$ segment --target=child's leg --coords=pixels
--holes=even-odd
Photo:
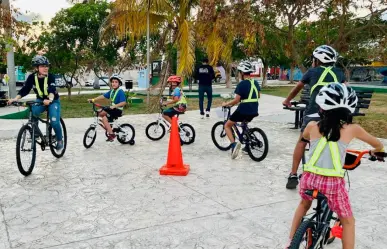
[[[234,143],[235,141],[235,137],[234,139],[232,128],[235,123],[236,122],[234,122],[230,120],[228,120],[224,126],[226,133],[231,143]]]
[[[102,119],[102,122],[104,126],[105,130],[107,130],[108,134],[113,134],[112,128],[111,127],[106,116],[107,116],[107,113],[104,111],[103,111],[99,113],[99,117],[103,118]]]
[[[310,208],[312,204],[313,200],[306,200],[302,199],[298,207],[297,208],[292,222],[292,226],[290,232],[289,239],[291,240],[293,237],[296,231],[300,225],[302,220],[303,216],[305,216],[307,212]]]
[[[349,217],[347,217],[345,218],[339,217],[343,228],[342,239],[342,243],[343,249],[354,249],[355,247],[355,220],[353,216]]]
[[[169,122],[170,125],[172,120],[170,119],[172,118],[167,115],[163,113],[163,115],[162,115],[165,120]]]

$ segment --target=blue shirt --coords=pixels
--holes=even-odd
[[[122,102],[126,102],[126,97],[124,91],[121,89],[117,89],[118,92],[113,104],[118,104]],[[103,95],[106,98],[111,100],[114,98],[115,92],[114,90],[111,90],[107,92]],[[110,98],[111,96],[111,99]]]
[[[236,94],[240,95],[241,99],[241,100],[248,99],[250,92],[251,87],[251,83],[250,80],[242,80],[237,86],[235,91],[235,95]],[[240,103],[236,111],[237,111],[242,114],[247,115],[257,115],[258,113],[258,102],[254,102],[252,103]],[[259,92],[261,90],[258,82],[254,80],[254,84]],[[252,98],[258,98],[258,97],[254,91]]]
[[[179,101],[181,97],[181,91],[179,87],[177,87],[173,90],[172,94],[172,98],[177,97],[178,97]]]
[[[320,77],[323,73],[325,69],[321,67],[316,67],[308,70],[303,76],[301,80],[302,84],[308,84],[310,88],[311,89],[318,81]],[[313,91],[310,98],[309,103],[306,107],[305,114],[303,115],[308,115],[318,113],[319,107],[316,103],[315,100],[322,86],[317,86]],[[346,79],[344,72],[339,68],[332,68],[333,73],[336,75],[337,79],[339,82],[337,83],[343,83],[347,80]],[[333,82],[334,81],[332,75],[328,73],[325,78],[323,82]]]

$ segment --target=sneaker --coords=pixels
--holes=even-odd
[[[107,140],[105,141],[109,142],[113,142],[116,137],[116,135],[114,134],[109,134]]]
[[[210,112],[208,111],[206,111],[206,117],[209,118],[210,116]]]
[[[237,157],[241,148],[241,144],[238,142],[234,142],[233,144],[232,142],[231,149],[231,158],[234,159]]]
[[[64,141],[58,141],[56,146],[56,150],[59,151],[63,150],[64,147],[63,142]]]
[[[297,186],[299,182],[298,179],[298,175],[296,174],[290,174],[288,178],[288,183],[287,181],[286,188],[289,189],[296,189]]]
[[[200,114],[202,120],[203,118],[204,120],[205,115],[204,117],[204,114]]]

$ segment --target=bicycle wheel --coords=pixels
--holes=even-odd
[[[301,249],[299,248],[306,249],[312,249],[314,245],[313,237],[315,230],[314,222],[313,224],[310,220],[306,220],[301,223],[301,224],[294,235],[290,245],[287,249]]]
[[[27,176],[31,174],[35,165],[36,155],[36,141],[34,137],[33,139],[32,129],[29,125],[24,125],[20,130],[17,137],[16,146],[16,155],[17,163],[19,171],[22,175]],[[27,153],[30,155],[27,160],[23,160],[24,158],[24,154],[28,154]]]
[[[89,148],[94,144],[96,137],[97,133],[96,132],[96,128],[92,126],[86,130],[86,131],[84,135],[83,142],[83,144],[85,148]]]
[[[194,142],[195,140],[195,131],[193,127],[189,124],[182,124],[180,127],[180,137],[184,145],[185,144],[190,144]]]
[[[211,137],[213,142],[217,148],[223,151],[226,151],[230,149],[231,147],[230,141],[229,140],[226,134],[224,127],[224,123],[223,121],[219,121],[213,125],[211,132]]]
[[[65,124],[62,118],[60,118],[60,122],[62,131],[63,139],[63,148],[60,152],[59,154],[57,150],[56,151],[57,141],[55,133],[55,132],[51,125],[49,127],[49,144],[51,152],[55,158],[61,158],[65,153],[67,146],[67,132]]]
[[[145,131],[146,135],[149,139],[154,141],[159,140],[165,135],[165,126],[158,122],[152,122],[147,126]]]
[[[249,135],[250,139],[247,147],[247,151],[251,159],[255,161],[261,161],[266,158],[268,152],[269,146],[267,137],[265,133],[259,128],[253,128],[249,130]]]
[[[119,128],[119,132],[117,134],[117,140],[122,144],[129,144],[133,145],[134,144],[135,132],[134,128],[132,125],[128,124],[121,124]]]

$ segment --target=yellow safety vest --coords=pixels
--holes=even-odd
[[[48,77],[45,77],[44,80],[44,93],[42,92],[40,88],[38,78],[36,74],[35,76],[35,85],[38,92],[38,94],[40,98],[44,98],[44,96],[48,96]]]
[[[325,69],[319,79],[317,83],[312,87],[310,91],[310,94],[311,96],[314,90],[317,86],[323,86],[327,85],[331,83],[338,82],[336,74],[332,71],[332,68],[334,67],[326,67],[320,66]],[[328,73],[333,77],[333,81],[331,82],[324,82],[324,80],[326,77]]]
[[[343,168],[343,163],[342,165],[338,147],[337,142],[328,142],[326,138],[322,137],[317,145],[317,146],[310,159],[304,166],[304,171],[305,171],[320,175],[334,177],[344,177],[345,171]],[[324,168],[317,166],[316,167],[316,163],[327,144],[329,145],[329,148],[331,155],[333,167],[331,168]]]
[[[116,89],[118,90],[113,91],[115,90],[111,90],[110,95],[111,105],[114,105],[115,104],[115,100],[118,93],[121,89]],[[123,110],[123,107],[117,107],[117,109]],[[113,97],[113,93],[114,91],[114,95]]]
[[[249,80],[251,84],[250,92],[248,98],[240,101],[242,103],[252,103],[257,102],[259,101],[259,97],[258,90],[254,83],[254,80],[252,79]],[[253,93],[255,92],[256,94],[256,98],[253,98]]]

